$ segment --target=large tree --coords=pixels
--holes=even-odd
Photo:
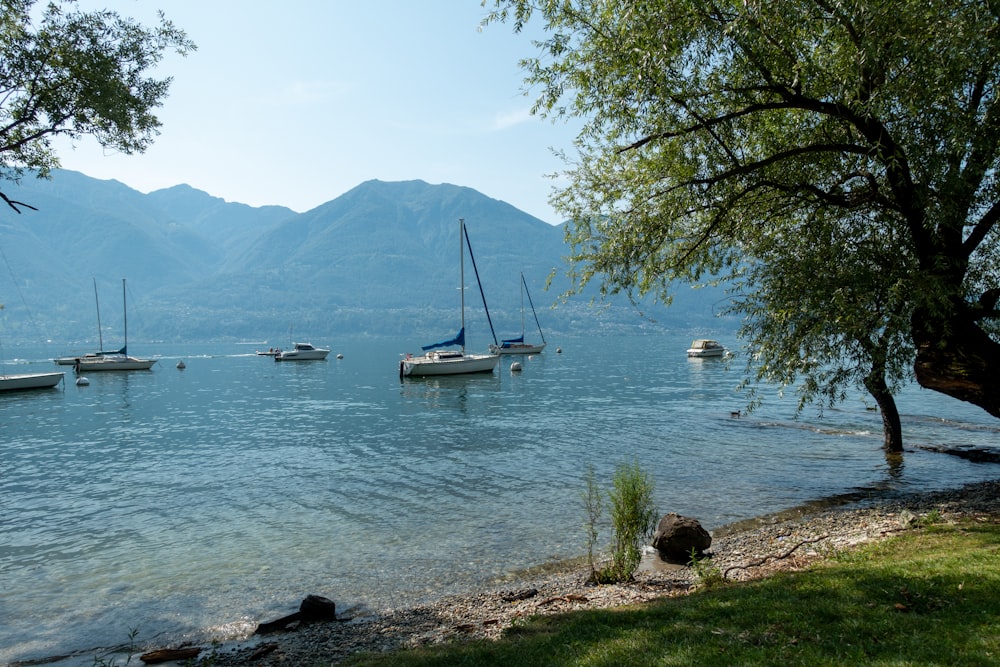
[[[16,181],[29,169],[44,178],[59,162],[50,140],[61,135],[75,139],[93,135],[103,146],[125,153],[144,152],[158,133],[160,123],[153,111],[165,101],[171,80],[154,78],[148,75],[170,49],[184,56],[196,46],[161,13],[159,23],[150,28],[110,11],[81,12],[72,0],[56,0],[36,9],[36,0],[0,0],[0,178]],[[16,211],[18,202],[4,198]]]
[[[605,290],[667,293],[675,281],[698,281],[709,275],[741,279],[745,290],[766,303],[777,283],[767,282],[767,267],[791,266],[797,254],[808,266],[788,288],[793,293],[819,289],[850,291],[878,279],[871,301],[859,290],[852,295],[858,303],[830,316],[845,339],[891,342],[903,330],[915,352],[913,371],[920,385],[972,403],[1000,418],[1000,345],[998,341],[998,170],[1000,155],[1000,6],[993,0],[886,0],[881,2],[833,0],[644,0],[485,0],[494,9],[488,21],[509,21],[519,30],[532,17],[545,23],[538,56],[524,60],[530,84],[541,88],[535,110],[546,115],[580,117],[585,124],[578,140],[579,159],[554,201],[574,221],[569,231],[578,286],[598,276]],[[861,314],[877,301],[885,309],[867,334]],[[807,300],[814,319],[825,316],[815,290]],[[873,253],[872,238],[884,244],[883,252]],[[766,270],[747,274],[746,263]],[[816,225],[817,234],[797,234]]]

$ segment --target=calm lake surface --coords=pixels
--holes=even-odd
[[[820,417],[811,409],[796,420],[793,397],[769,396],[758,414],[733,418],[745,401],[735,391],[743,364],[685,358],[691,336],[660,336],[551,340],[546,353],[523,361],[523,372],[512,373],[508,356],[494,375],[399,380],[399,353],[417,350],[420,341],[370,340],[311,341],[333,349],[325,362],[280,363],[254,354],[254,344],[156,345],[132,343],[132,353],[162,357],[152,372],[89,374],[90,386],[75,386],[71,369],[61,389],[0,396],[0,664],[62,656],[59,665],[91,665],[100,648],[123,645],[134,627],[140,647],[173,645],[182,640],[231,639],[249,634],[258,623],[294,612],[306,594],[325,595],[342,608],[400,606],[482,584],[528,567],[585,554],[581,497],[587,465],[593,465],[600,483],[608,486],[616,464],[636,460],[654,479],[658,510],[696,517],[708,529],[844,493],[929,490],[1000,477],[1000,467],[921,450],[919,445],[999,446],[1000,422],[971,406],[914,387],[899,398],[908,450],[901,465],[889,465],[881,452],[881,418],[858,397]],[[8,373],[53,369],[50,359],[71,349],[3,349]]]

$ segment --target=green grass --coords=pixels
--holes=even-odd
[[[930,665],[1000,665],[1000,524],[969,522],[949,525],[930,525],[859,550],[839,553],[806,571],[780,574],[751,583],[717,585],[681,598],[669,598],[642,605],[534,618],[510,629],[500,641],[462,641],[386,654],[356,655],[346,663],[353,666],[508,665],[640,666],[853,665],[921,666]]]

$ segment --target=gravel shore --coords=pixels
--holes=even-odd
[[[527,573],[514,582],[466,595],[444,597],[431,604],[403,609],[387,609],[335,622],[304,624],[293,631],[257,637],[204,650],[200,656],[218,667],[267,667],[295,665],[335,664],[355,652],[379,652],[455,640],[497,638],[518,618],[557,613],[575,609],[613,607],[688,593],[698,582],[692,568],[666,565],[650,552],[633,582],[617,585],[592,586],[586,584],[586,566],[539,574]],[[779,570],[800,569],[831,552],[881,539],[909,528],[923,516],[933,513],[942,520],[1000,515],[1000,480],[946,491],[861,500],[831,508],[809,507],[716,530],[709,553],[712,565],[729,580],[747,580],[762,577]]]

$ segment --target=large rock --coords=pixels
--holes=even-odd
[[[691,561],[692,551],[697,556],[702,556],[711,545],[712,540],[710,535],[700,524],[698,520],[673,513],[664,516],[660,521],[653,537],[652,545],[658,552],[662,559],[670,562],[687,564]]]

